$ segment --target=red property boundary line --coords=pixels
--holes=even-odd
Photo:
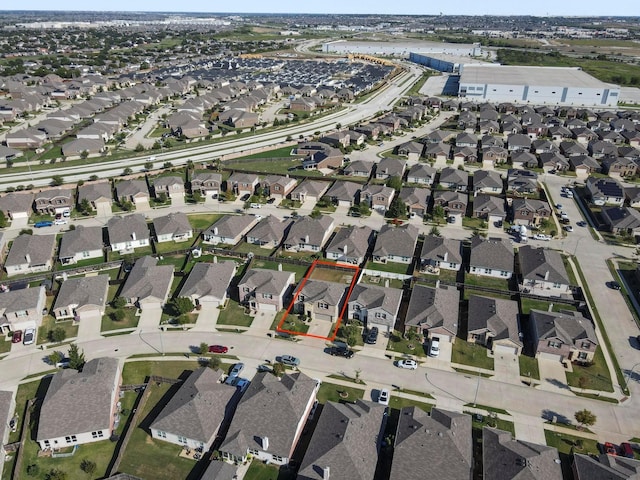
[[[317,265],[329,265],[333,267],[338,264],[330,262],[315,259],[312,263],[309,270],[298,287],[296,292],[283,317],[276,328],[277,332],[309,337],[323,340],[332,341],[336,338],[337,333],[347,309],[349,299],[353,289],[357,282],[361,267],[344,264],[338,266],[345,268],[355,270],[355,272],[338,318],[336,326],[330,337],[305,333],[283,329],[282,326],[295,304],[298,296]]]

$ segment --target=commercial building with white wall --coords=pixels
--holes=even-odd
[[[331,53],[341,53],[345,54],[354,53],[370,55],[386,55],[399,56],[407,58],[411,52],[416,52],[426,54],[447,54],[461,56],[472,56],[477,57],[483,55],[482,47],[480,43],[470,44],[465,44],[434,42],[404,41],[379,42],[367,41],[358,41],[339,40],[322,44],[322,52]]]
[[[505,102],[538,105],[542,104],[559,105],[613,107],[617,105],[620,92],[619,86],[602,82],[578,68],[553,67],[487,65],[469,64],[459,67],[461,71],[458,94],[468,100],[476,102],[491,102],[496,103]]]

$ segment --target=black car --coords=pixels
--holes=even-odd
[[[353,357],[354,353],[354,351],[346,347],[338,346],[332,346],[329,350],[329,354],[333,356],[338,356],[343,357],[349,359]]]
[[[620,284],[618,282],[614,281],[611,281],[606,284],[609,288],[616,290],[620,290],[621,288]]]
[[[365,341],[369,344],[374,344],[377,342],[378,332],[378,328],[376,327],[372,327],[368,332]]]

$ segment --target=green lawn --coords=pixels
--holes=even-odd
[[[295,477],[295,473],[289,471],[283,468],[281,472],[281,467],[274,465],[267,465],[258,460],[254,460],[250,465],[244,477],[245,480],[293,480]]]
[[[542,300],[538,300],[522,297],[521,300],[521,310],[523,314],[529,314],[531,309],[541,310],[545,312],[549,311],[549,307],[551,307],[551,311],[556,312],[563,310],[575,311],[576,307],[570,304],[561,303],[557,302],[547,302]]]
[[[352,282],[355,270],[346,271],[340,270],[335,270],[327,268],[323,268],[322,266],[318,265],[313,270],[310,276],[310,279],[326,281],[337,283],[342,283],[349,284]]]
[[[163,255],[163,258],[158,260],[158,265],[173,265],[175,271],[182,271],[183,267],[185,266],[186,256],[182,254],[177,254],[173,255]]]
[[[84,260],[79,261],[75,263],[64,265],[58,262],[56,265],[56,270],[63,270],[72,269],[90,266],[97,265],[101,264],[105,262],[104,255],[103,257],[95,258]]]
[[[539,380],[540,376],[538,362],[536,358],[521,354],[519,357],[519,361],[520,375],[524,377],[528,377],[529,376],[534,379]]]
[[[123,385],[134,384],[139,384],[144,383],[146,378],[152,375],[159,375],[170,378],[177,378],[186,370],[193,370],[199,367],[196,360],[186,360],[163,361],[128,361],[123,368]]]
[[[78,330],[78,326],[73,324],[72,320],[68,320],[61,322],[56,322],[54,317],[50,315],[47,315],[43,317],[42,325],[38,329],[37,344],[49,343],[48,335],[49,331],[58,328],[63,328],[67,339],[77,337]]]
[[[566,372],[567,382],[570,386],[609,392],[613,392],[614,390],[602,349],[598,348],[595,355],[593,364],[589,366],[581,366],[574,363],[572,366],[573,372]],[[584,383],[581,385],[581,378]]]
[[[357,399],[362,399],[364,395],[364,390],[355,387],[345,386],[324,382],[323,382],[318,392],[317,397],[318,402],[323,404],[328,401],[339,402],[340,400],[353,401]],[[340,395],[340,394],[342,392],[347,395],[344,399]]]
[[[465,341],[464,339],[457,338],[454,344],[452,344],[452,363],[467,365],[490,370],[494,370],[494,359],[487,355],[488,351],[486,347]]]
[[[411,274],[410,270],[411,266],[410,264],[396,263],[395,262],[379,263],[371,261],[367,261],[365,268],[367,269],[400,274]]]
[[[0,337],[0,354],[2,354],[10,352],[12,343],[11,342],[11,336],[2,336],[4,337]]]
[[[397,409],[399,410],[406,407],[412,406],[416,406],[429,413],[435,405],[431,403],[420,402],[415,400],[402,397],[391,394],[389,404],[390,408]],[[428,396],[424,398],[429,398]]]
[[[472,415],[472,429],[481,429],[487,426],[510,432],[513,435],[515,435],[515,427],[513,422],[492,417],[484,414],[481,421],[474,415]],[[468,414],[471,412],[463,412]]]
[[[404,355],[412,355],[422,357],[426,356],[426,352],[424,347],[419,338],[417,338],[410,340],[403,338],[402,333],[397,331],[393,331],[388,342],[387,350],[397,353],[402,354],[396,357],[400,358]]]
[[[376,276],[362,275],[360,279],[360,283],[381,286],[385,286],[387,279],[383,279],[382,277]],[[395,279],[388,279],[389,285],[387,285],[391,288],[402,289],[405,283],[401,280]]]
[[[451,283],[457,283],[459,271],[450,270],[441,268],[438,274],[435,275],[421,272],[418,274],[421,278],[426,280],[433,284],[438,280],[439,280]]]
[[[197,239],[192,238],[185,241],[179,242],[170,241],[161,243],[155,242],[155,249],[156,253],[160,254],[174,252],[189,249],[191,248],[193,244]]]
[[[253,321],[253,317],[245,313],[244,307],[239,305],[236,301],[229,299],[226,308],[220,311],[217,323],[219,325],[225,325],[249,327]]]
[[[252,264],[252,268],[261,268],[265,269],[278,270],[278,266],[281,265],[283,271],[289,271],[295,273],[295,279],[298,283],[306,274],[309,267],[306,265],[296,265],[283,262],[273,261],[259,260],[255,260]]]
[[[223,216],[222,214],[191,214],[187,216],[190,224],[194,230],[205,230]]]
[[[571,468],[573,453],[577,453],[599,455],[597,441],[577,436],[570,435],[545,429],[544,432],[547,445],[558,450],[562,468],[563,478],[573,478],[572,468]]]
[[[245,165],[244,160],[249,159],[279,158],[286,157],[290,156],[292,151],[294,147],[290,146],[271,150],[251,155],[240,157],[229,162],[224,162],[227,164],[234,165],[237,160],[241,160],[241,162],[237,162]]]
[[[465,284],[490,288],[509,291],[509,280],[505,279],[490,277],[485,276],[466,273],[465,278]],[[477,292],[480,294],[482,292]]]
[[[269,256],[273,253],[274,249],[270,247],[268,248],[264,248],[258,245],[253,244],[245,242],[241,242],[233,248],[233,252],[246,253],[252,253],[256,255]]]
[[[231,163],[229,162],[225,162],[225,166],[231,168],[235,168],[258,173],[266,173],[285,175],[289,173],[291,169],[296,168],[301,174],[305,171],[300,168],[302,164],[301,157],[294,157],[282,159],[266,159],[263,155],[262,158],[258,159],[244,161]]]
[[[138,326],[139,317],[135,315],[137,308],[133,307],[125,308],[121,309],[125,312],[125,318],[121,321],[116,321],[112,319],[111,315],[116,309],[108,305],[105,310],[105,314],[102,318],[101,328],[101,332],[130,328],[134,328]]]

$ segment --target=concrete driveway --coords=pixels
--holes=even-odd
[[[198,315],[195,326],[192,330],[197,331],[203,331],[212,332],[216,331],[216,325],[220,312],[218,308],[212,304],[203,303]]]
[[[518,356],[514,354],[503,353],[499,353],[494,356],[494,373],[495,371],[494,379],[500,381],[516,385],[521,385],[520,374]]]
[[[78,323],[79,324],[77,342],[86,341],[94,340],[100,338],[101,338],[101,318],[97,316],[96,317],[86,318],[82,320]]]
[[[142,310],[140,315],[137,330],[142,331],[156,330],[159,328],[162,311],[161,307],[146,306]]]
[[[537,389],[573,396],[567,384],[566,377],[565,368],[559,361],[540,358],[538,362],[540,374],[540,385],[536,387]]]

